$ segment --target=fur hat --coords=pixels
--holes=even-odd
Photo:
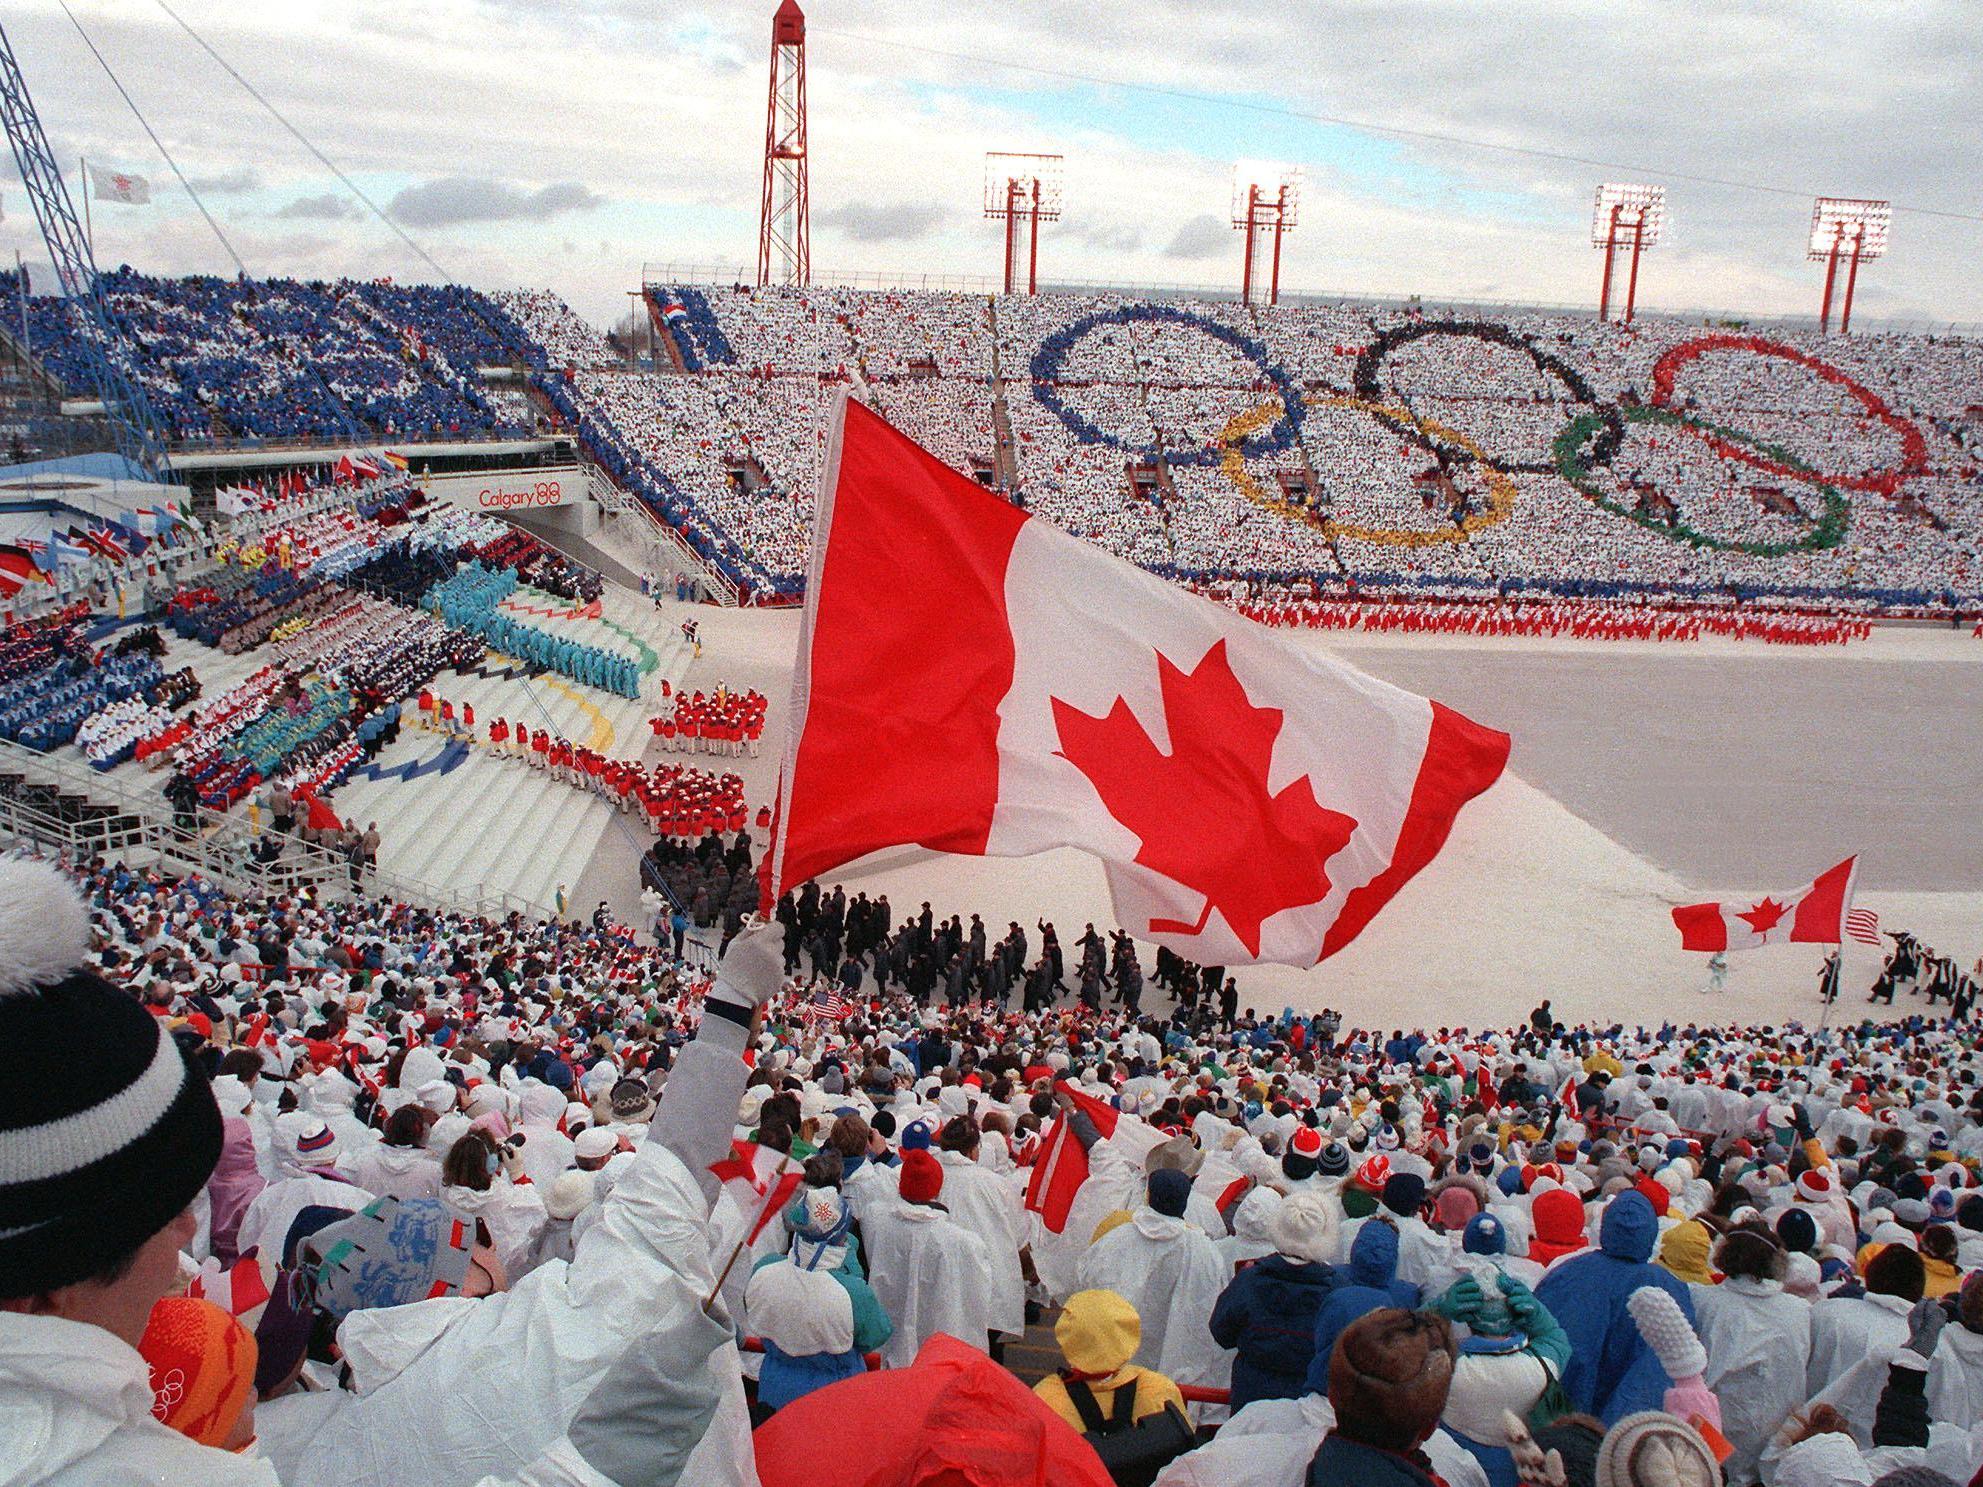
[[[1437,1426],[1450,1389],[1456,1356],[1450,1325],[1435,1313],[1383,1308],[1367,1314],[1346,1327],[1336,1340],[1328,1364],[1328,1397],[1336,1412],[1338,1432],[1355,1441],[1398,1453],[1417,1447]]]
[[[0,1081],[0,1298],[25,1298],[67,1286],[109,1269],[171,1223],[206,1185],[222,1146],[222,1117],[203,1072],[135,998],[86,968],[90,930],[83,899],[62,872],[44,862],[0,861],[0,1044],[10,1051]]]

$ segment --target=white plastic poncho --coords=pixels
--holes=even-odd
[[[952,1221],[976,1235],[985,1246],[992,1273],[992,1292],[989,1324],[991,1330],[1016,1335],[1025,1333],[1025,1283],[1019,1252],[1025,1241],[1023,1194],[1011,1180],[1000,1177],[983,1164],[960,1152],[942,1151],[936,1154],[944,1172],[941,1200]]]
[[[1081,1263],[1077,1288],[1114,1290],[1135,1308],[1141,1321],[1141,1341],[1132,1362],[1158,1371],[1180,1384],[1216,1384],[1230,1361],[1208,1331],[1211,1312],[1232,1273],[1211,1241],[1192,1224],[1143,1206],[1125,1223],[1108,1232],[1088,1250]]]
[[[1804,1404],[1811,1328],[1811,1304],[1785,1292],[1780,1283],[1735,1276],[1716,1286],[1691,1285],[1698,1331],[1709,1358],[1704,1380],[1721,1402],[1723,1433],[1735,1450],[1724,1467],[1730,1481],[1753,1480],[1762,1451],[1788,1416]]]
[[[995,1286],[992,1261],[982,1241],[936,1208],[900,1202],[864,1220],[870,1284],[895,1330],[882,1355],[888,1367],[907,1367],[925,1340],[939,1332],[946,1333],[981,1351],[987,1350]]]
[[[356,1391],[286,1397],[257,1410],[262,1452],[278,1466],[285,1487],[468,1487],[485,1473],[513,1471],[558,1440],[588,1393],[634,1340],[679,1327],[689,1337],[714,1279],[706,1230],[707,1199],[682,1162],[657,1140],[634,1156],[569,1264],[554,1260],[531,1272],[506,1293],[477,1300],[448,1298],[351,1314],[339,1332]],[[726,1390],[690,1456],[683,1481],[756,1487],[747,1413],[740,1384]],[[726,1343],[710,1359],[711,1369],[732,1380],[741,1374],[733,1345]]]

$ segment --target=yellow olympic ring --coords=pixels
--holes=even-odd
[[[1303,400],[1310,407],[1349,408],[1367,412],[1400,429],[1410,427],[1460,447],[1473,457],[1487,480],[1487,507],[1480,512],[1469,512],[1459,523],[1432,530],[1369,527],[1337,522],[1270,494],[1246,467],[1243,439],[1282,416],[1282,405],[1278,397],[1234,417],[1221,432],[1217,441],[1224,449],[1220,469],[1241,493],[1260,507],[1312,524],[1330,540],[1349,538],[1384,546],[1413,548],[1462,543],[1483,529],[1509,519],[1518,491],[1511,477],[1494,466],[1481,446],[1457,431],[1404,409],[1364,398],[1310,393]]]

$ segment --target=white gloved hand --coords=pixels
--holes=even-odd
[[[709,999],[752,1011],[762,1006],[780,987],[784,978],[783,928],[774,921],[746,927],[734,937],[722,955]]]

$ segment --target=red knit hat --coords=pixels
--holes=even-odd
[[[903,1152],[898,1184],[900,1196],[907,1202],[926,1203],[937,1198],[943,1186],[943,1173],[941,1165],[927,1149],[911,1149]]]

